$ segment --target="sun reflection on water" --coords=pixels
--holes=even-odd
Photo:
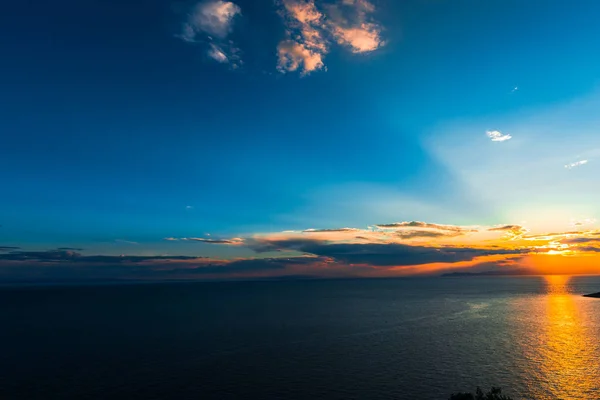
[[[600,395],[598,388],[600,384],[600,371],[598,371],[597,346],[597,340],[586,326],[585,314],[581,309],[583,298],[572,293],[569,283],[570,276],[545,276],[547,292],[545,299],[545,310],[541,309],[538,311],[543,312],[542,327],[538,344],[536,365],[540,369],[536,372],[544,383],[543,393],[537,393],[540,399],[548,398],[557,399],[598,399]]]

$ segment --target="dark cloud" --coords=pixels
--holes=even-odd
[[[288,239],[277,240],[261,239],[247,239],[245,245],[258,253],[271,252],[276,252],[286,250],[293,250],[302,251],[304,247],[315,243],[326,244],[327,241],[302,238],[292,238]]]
[[[221,274],[231,274],[279,270],[283,270],[290,266],[297,265],[309,265],[322,260],[314,257],[292,257],[290,258],[273,258],[237,260],[217,265],[210,264],[193,268],[181,268],[169,270],[168,273],[173,274],[206,275]]]
[[[318,241],[296,239],[292,240],[267,240],[257,241],[254,245],[254,249],[258,251],[292,250],[323,257],[329,257],[339,262],[349,264],[366,264],[376,266],[404,266],[434,263],[451,263],[463,261],[469,261],[477,257],[494,255],[523,254],[530,251],[527,249],[494,249],[459,247],[443,247],[413,246],[395,243],[369,243],[363,244],[357,243],[353,244],[347,243],[330,244],[323,241]]]
[[[561,240],[561,243],[566,244],[580,244],[587,243],[600,242],[600,238],[580,237],[576,237],[578,238],[570,238]]]
[[[583,252],[600,252],[600,248],[598,247],[588,246],[584,246],[586,247],[578,247],[577,250]]]
[[[20,249],[20,247],[4,246],[0,246],[0,251],[4,252],[8,251],[12,251]]]
[[[189,260],[200,259],[204,257],[172,256],[111,256],[97,255],[85,256],[77,252],[71,250],[67,250],[55,249],[57,250],[39,251],[12,251],[6,254],[0,254],[0,260],[11,261],[27,261],[50,262],[67,262],[90,263],[118,264],[127,263],[137,263],[156,260],[162,261],[177,260]]]
[[[60,251],[81,251],[84,249],[80,248],[63,247],[60,247],[56,249]]]
[[[486,275],[490,276],[511,275],[526,275],[535,274],[536,272],[526,268],[523,268],[518,262],[522,260],[523,256],[520,255],[516,256],[510,256],[504,259],[490,261],[486,261],[472,265],[472,266],[453,269],[452,271],[442,274],[442,276],[453,276],[457,277],[464,276],[469,276]]]
[[[433,223],[429,223],[418,221],[406,221],[402,222],[387,224],[379,224],[375,227],[386,229],[417,228],[434,229],[439,230],[459,232],[478,232],[477,229],[463,227],[459,226],[438,224]]]
[[[257,273],[265,272],[284,271],[289,267],[329,261],[318,257],[300,257],[249,259],[226,261],[195,257],[173,256],[125,256],[121,257],[109,256],[83,256],[76,253],[53,251],[45,252],[16,252],[12,254],[0,255],[0,280],[6,282],[50,282],[106,280],[135,280],[188,279],[195,277],[199,279],[213,279],[231,276],[236,277],[251,276]],[[191,262],[176,262],[174,261],[187,261]]]

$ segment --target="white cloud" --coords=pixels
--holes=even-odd
[[[191,40],[194,39],[198,32],[202,32],[222,38],[226,37],[231,31],[234,17],[241,14],[241,8],[232,2],[217,0],[198,3],[189,15],[186,23],[184,24],[182,36]]]
[[[487,135],[492,141],[499,142],[505,141],[510,139],[513,137],[509,134],[504,134],[499,131],[496,130],[492,131],[487,131],[486,133]]]
[[[565,168],[570,169],[583,165],[587,164],[588,162],[588,160],[581,160],[576,162],[575,162],[565,165]]]
[[[214,44],[211,43],[208,52],[208,56],[220,63],[228,63],[229,59],[222,49],[218,46]]]

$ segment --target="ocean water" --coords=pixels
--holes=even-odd
[[[477,386],[501,386],[506,393],[525,399],[600,399],[600,299],[583,298],[580,294],[600,291],[600,277],[481,277],[265,282],[195,283],[50,287],[0,287],[0,399],[432,399],[447,399],[452,392],[472,390]]]

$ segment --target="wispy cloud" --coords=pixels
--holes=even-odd
[[[418,221],[406,221],[402,222],[386,224],[379,224],[375,226],[382,229],[391,229],[414,228],[421,228],[443,230],[447,231],[462,232],[477,232],[478,229],[470,227],[465,227],[453,225],[445,225],[441,224],[429,223]]]
[[[200,40],[209,42],[207,52],[208,57],[222,64],[230,63],[234,68],[239,66],[241,62],[239,55],[240,51],[231,40],[226,40],[227,36],[232,32],[235,18],[241,14],[241,8],[233,2],[218,0],[214,1],[206,1],[196,4],[188,15],[186,20],[182,26],[182,30],[179,37],[187,42],[195,43]]]
[[[134,245],[139,245],[139,243],[134,241],[125,240],[121,239],[116,239],[115,242],[120,243]],[[80,249],[75,249],[78,250],[82,250]]]
[[[572,162],[574,163],[566,164],[565,167],[566,169],[570,169],[584,165],[588,163],[588,160],[579,160],[581,161]]]
[[[244,239],[240,238],[222,239],[216,239],[198,238],[194,237],[188,238],[186,237],[182,238],[178,238],[168,237],[163,240],[170,241],[188,241],[205,243],[212,244],[240,245],[244,243]]]
[[[522,226],[518,225],[503,225],[491,228],[487,230],[492,232],[496,231],[505,232],[510,238],[514,240],[522,237],[529,231]]]
[[[508,140],[509,140],[513,137],[509,134],[503,134],[502,132],[495,130],[491,131],[487,131],[486,134],[492,141],[497,142],[502,142]]]
[[[301,232],[310,233],[314,233],[333,232],[360,232],[361,230],[357,228],[348,228],[328,229],[318,229],[310,228],[312,229],[307,229]]]

